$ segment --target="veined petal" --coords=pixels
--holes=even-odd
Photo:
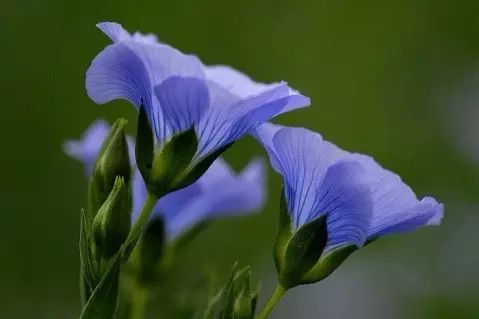
[[[329,168],[320,187],[316,206],[312,211],[312,215],[308,219],[316,218],[323,214],[327,213],[327,221],[328,241],[325,250],[338,245],[354,245],[360,248],[367,239],[372,211],[372,203],[369,188],[364,183],[361,177],[364,173],[364,169],[360,164],[355,162],[340,161]]]
[[[101,149],[102,144],[109,132],[110,126],[103,120],[98,120],[93,122],[83,134],[80,140],[69,140],[64,145],[64,149],[65,153],[75,159],[84,163],[86,174],[90,176],[97,156]]]
[[[251,97],[241,101],[231,106],[230,111],[231,112],[230,121],[232,122],[231,131],[227,139],[227,143],[238,139],[242,136],[253,130],[260,125],[268,121],[274,117],[283,113],[283,109],[286,107],[290,100],[289,89],[284,82],[279,85],[256,96]]]
[[[201,222],[219,217],[247,213],[257,210],[261,207],[264,201],[264,165],[262,161],[253,161],[237,176],[223,159],[218,159],[195,184],[166,196],[160,200],[158,210],[165,218],[168,237],[173,239],[196,224]]]
[[[116,99],[125,99],[138,107],[143,104],[153,129],[158,140],[163,141],[172,133],[165,120],[163,112],[153,92],[155,86],[161,85],[163,81],[171,77],[189,77],[204,79],[204,74],[201,62],[194,55],[187,55],[167,45],[158,43],[151,35],[143,35],[137,32],[132,36],[117,23],[101,23],[98,27],[107,34],[115,43],[107,47],[94,58],[86,75],[86,84],[87,92],[91,99],[100,105]]]
[[[315,211],[321,199],[318,195],[325,175],[328,169],[339,157],[343,152],[332,144],[323,141],[321,136],[308,130],[301,128],[282,128],[277,130],[272,139],[272,141],[268,141],[267,133],[277,129],[269,124],[260,130],[259,137],[266,141],[272,164],[274,169],[278,171],[283,177],[285,182],[285,192],[294,227],[296,228],[304,224],[310,217],[315,216],[320,212]]]
[[[201,117],[209,106],[209,97],[207,88],[203,80],[195,78],[174,76],[165,80],[159,85],[155,87],[155,93],[165,117],[169,124],[173,133],[180,132],[190,128],[194,125],[198,124]]]
[[[380,236],[391,233],[409,231],[423,226],[439,224],[443,216],[443,205],[432,198],[427,197],[419,201],[414,193],[396,174],[384,169],[369,156],[347,152],[340,149],[333,144],[322,140],[320,135],[305,129],[281,127],[266,123],[255,130],[254,136],[264,145],[269,155],[272,167],[283,176],[285,185],[285,195],[292,222],[293,229],[297,229],[306,223],[326,214],[328,237],[326,251],[339,246],[362,246],[366,240],[372,240]]]
[[[260,126],[255,129],[252,134],[263,146],[267,152],[269,156],[271,165],[275,171],[281,174],[281,165],[275,153],[275,147],[273,143],[273,138],[276,133],[281,129],[286,128],[281,125],[276,125],[268,122]]]
[[[290,110],[289,103],[293,100],[297,101],[298,97],[289,95],[289,89],[286,83],[285,82],[274,86],[258,95],[249,97],[241,100],[236,99],[230,95],[224,98],[227,107],[212,105],[211,112],[204,122],[208,125],[201,125],[201,137],[202,145],[200,153],[200,157],[205,155],[227,144],[234,142],[246,134],[252,132],[255,128],[268,121],[274,117]],[[217,91],[223,90],[219,87]]]
[[[97,27],[114,42],[122,41],[131,39],[131,36],[129,32],[122,27],[119,23],[111,22],[102,22],[97,24]]]
[[[230,107],[239,101],[239,98],[235,96],[223,88],[213,83],[208,82],[208,86],[209,102],[210,106],[208,110],[201,119],[198,126],[197,131],[199,138],[199,150],[196,157],[200,158],[215,150],[220,148],[226,144],[225,142],[230,133],[232,124],[230,120]]]
[[[261,94],[276,87],[282,83],[273,83],[267,84],[253,81],[250,77],[239,71],[231,67],[223,65],[204,66],[206,76],[208,79],[221,86],[233,94],[242,99]],[[288,95],[290,98],[287,105],[290,110],[295,108],[307,106],[310,102],[309,98],[303,96],[297,91],[289,87],[288,88]]]
[[[143,34],[139,32],[135,32],[132,36],[121,24],[114,22],[102,22],[97,24],[97,27],[104,33],[114,42],[132,40],[140,42],[154,44],[159,42],[157,36],[153,34]]]
[[[125,44],[120,42],[108,46],[94,58],[86,74],[86,87],[89,97],[98,104],[103,104],[116,99],[124,99],[138,107],[143,103],[152,106],[151,95],[152,85],[149,72],[146,68],[142,60],[135,51]]]
[[[373,213],[368,237],[373,238],[390,233],[410,231],[423,226],[430,225],[439,224],[443,214],[443,205],[439,203],[433,198],[427,197],[419,201],[410,187],[403,182],[399,176],[390,171],[383,168],[376,162],[371,157],[359,154],[352,154],[351,158],[355,160],[365,167],[366,171],[364,178],[369,185],[371,190],[373,202]]]
[[[123,43],[136,53],[137,57],[143,62],[145,68],[148,72],[150,79],[151,85],[150,89],[159,84],[164,80],[171,76],[179,76],[205,78],[203,67],[201,62],[196,56],[185,54],[174,48],[165,44],[158,42],[156,36],[152,34],[142,34],[137,32],[132,35],[119,24],[112,22],[104,22],[97,25],[100,29],[116,43]]]

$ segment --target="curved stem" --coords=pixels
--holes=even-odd
[[[129,318],[132,319],[143,319],[145,318],[147,306],[149,298],[149,294],[148,290],[141,287],[139,287],[134,291],[134,295],[132,299],[130,314]]]
[[[158,200],[158,198],[148,193],[147,197],[141,212],[140,213],[127,238],[126,243],[128,244],[138,239],[144,226],[148,219],[150,215]]]
[[[158,200],[158,198],[148,193],[147,197],[143,206],[142,210],[139,215],[129,234],[124,246],[122,247],[127,248],[131,244],[137,241],[140,236],[144,226],[148,220],[148,219]],[[149,292],[147,288],[141,287],[140,285],[136,285],[132,295],[131,308],[129,316],[130,319],[142,319],[145,317],[147,305],[149,298]],[[127,256],[126,256],[125,260],[128,259],[129,252],[126,252]]]
[[[257,319],[267,319],[274,308],[278,303],[280,300],[284,295],[286,291],[280,284],[278,284],[274,292],[264,307],[261,312],[256,318]]]
[[[146,196],[145,204],[143,204],[143,208],[138,216],[135,223],[131,229],[127,239],[123,245],[124,248],[127,248],[129,246],[139,238],[142,230],[148,220],[153,209],[158,201],[158,198],[148,193],[147,198]],[[127,255],[125,259],[128,259],[129,254],[127,251]]]

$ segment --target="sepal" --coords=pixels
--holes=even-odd
[[[149,192],[159,198],[177,189],[184,187],[182,181],[188,173],[188,169],[197,150],[198,142],[196,134],[193,128],[187,130],[174,135],[170,140],[162,144],[155,145],[153,132],[144,107],[142,106],[139,113],[136,146],[135,150],[138,169],[142,175]]]
[[[281,190],[279,217],[278,226],[274,244],[273,249],[273,255],[276,268],[279,275],[283,271],[284,267],[285,255],[288,244],[293,234],[292,226],[291,222],[291,218],[288,212],[288,208],[286,199],[284,193],[284,189]]]
[[[177,189],[183,188],[189,186],[195,182],[206,172],[216,159],[220,156],[235,143],[230,143],[226,145],[209,154],[203,158],[199,161],[190,166],[184,177],[182,179],[181,185]]]
[[[152,166],[154,154],[154,149],[155,145],[153,132],[148,119],[145,108],[142,104],[139,112],[137,124],[137,130],[135,146],[135,153],[136,163],[139,170],[144,179],[149,176]]]
[[[232,145],[232,143],[222,147],[201,159],[194,158],[198,150],[199,141],[196,133],[193,127],[172,136],[168,141],[161,143],[155,143],[153,132],[144,107],[142,106],[139,113],[136,146],[135,150],[138,169],[142,175],[149,192],[159,198],[169,193],[186,187],[192,184],[198,180],[218,157]]]
[[[94,241],[100,255],[106,259],[111,258],[120,248],[127,238],[131,227],[131,219],[130,215],[132,204],[130,190],[122,177],[117,177],[113,187],[108,197],[100,208],[93,221],[92,230]]]
[[[302,284],[302,278],[311,268],[315,266],[322,254],[328,240],[327,230],[326,215],[321,216],[303,225],[295,231],[292,231],[292,226],[283,190],[280,209],[279,225],[274,248],[275,263],[277,268],[279,281],[283,288],[291,288]]]
[[[184,182],[185,177],[188,175],[190,166],[197,149],[198,143],[195,131],[192,128],[175,135],[158,150],[155,153],[151,169],[145,180],[150,192],[160,197],[170,192],[187,186]]]
[[[334,248],[330,250],[321,256],[320,260],[301,278],[301,284],[306,284],[315,283],[324,279],[333,273],[352,253],[358,249],[355,245],[343,245]]]

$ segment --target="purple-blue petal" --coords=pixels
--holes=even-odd
[[[148,44],[152,44],[159,43],[157,36],[153,34],[143,34],[139,32],[136,32],[132,35],[118,23],[112,22],[102,22],[97,24],[97,27],[114,42],[133,40],[138,42],[142,42]]]
[[[368,237],[372,238],[391,233],[411,231],[423,226],[439,224],[443,215],[443,205],[439,203],[433,198],[429,197],[419,200],[411,188],[406,184],[402,180],[399,176],[392,172],[383,168],[369,156],[358,154],[351,154],[350,158],[358,162],[365,168],[366,172],[364,178],[371,190],[373,202],[373,213]]]
[[[409,186],[404,183],[399,176],[383,168],[370,157],[365,155],[346,152],[332,144],[322,140],[320,135],[304,129],[281,127],[267,123],[256,129],[254,136],[263,144],[269,155],[273,168],[281,174],[285,181],[285,190],[289,208],[293,221],[293,226],[297,228],[318,215],[330,210],[321,207],[324,192],[331,193],[330,187],[325,190],[327,184],[326,177],[334,167],[344,162],[353,163],[362,168],[361,173],[348,170],[339,171],[344,174],[349,173],[350,177],[344,178],[351,187],[350,192],[360,194],[358,189],[354,190],[354,185],[362,185],[358,188],[368,188],[369,205],[365,197],[362,201],[353,204],[348,208],[351,212],[358,211],[362,208],[363,212],[350,214],[346,217],[336,218],[339,226],[342,221],[347,222],[348,218],[362,218],[357,226],[364,230],[364,217],[368,216],[369,221],[366,236],[370,239],[390,233],[410,231],[423,226],[439,224],[443,216],[443,205],[430,197],[419,200]],[[328,224],[330,238],[340,237],[327,245],[337,245],[345,235],[345,229],[353,230],[351,226],[339,230],[335,230]],[[357,232],[359,228],[354,230],[358,234],[354,242],[358,245],[363,239],[364,232]],[[331,179],[337,187],[341,179]],[[366,208],[371,211],[366,215]],[[338,195],[338,203],[342,200]]]
[[[129,40],[131,39],[131,36],[129,32],[123,28],[120,24],[113,22],[102,22],[97,24],[97,27],[114,42]]]
[[[218,159],[198,181],[192,185],[162,198],[155,210],[164,217],[168,236],[171,240],[177,237],[195,225],[204,221],[229,216],[253,212],[259,210],[264,202],[265,195],[264,186],[264,163],[260,160],[254,160],[239,174],[235,173],[224,160]]]
[[[264,140],[269,153],[273,168],[279,172],[284,178],[287,198],[290,212],[292,216],[293,224],[295,229],[310,220],[311,216],[316,216],[318,212],[315,211],[318,205],[320,199],[317,194],[321,191],[321,184],[330,165],[336,161],[341,151],[332,144],[323,141],[320,135],[301,128],[278,128],[270,124],[268,124],[257,131],[256,136],[262,141]],[[275,132],[273,137],[268,136],[268,132]]]
[[[200,146],[194,160],[198,160],[251,132],[258,126],[278,115],[291,110],[309,105],[309,99],[291,88],[285,82],[266,84],[255,82],[242,73],[227,66],[205,66],[196,56],[184,54],[174,48],[158,42],[154,35],[143,35],[137,32],[132,35],[119,24],[112,22],[104,22],[97,25],[114,43],[103,50],[93,61],[87,73],[86,82],[87,93],[96,103],[101,104],[117,99],[125,99],[138,107],[143,104],[156,136],[160,143],[168,139],[172,133],[194,126],[199,136]]]
[[[283,83],[273,83],[267,84],[253,81],[249,76],[231,67],[223,65],[213,65],[211,66],[205,66],[205,73],[207,78],[213,82],[229,91],[234,95],[242,99],[244,99],[261,94],[274,88]],[[289,87],[288,88],[288,95],[290,98],[287,104],[287,111],[297,108],[308,106],[310,103],[310,99],[302,95],[297,91]]]
[[[298,95],[290,96],[290,89],[285,82],[272,86],[267,85],[268,89],[257,95],[241,99],[232,94],[227,95],[223,95],[224,105],[212,105],[209,112],[205,114],[205,118],[200,125],[201,146],[200,156],[204,156],[225,145],[233,142],[239,139],[243,136],[254,131],[254,129],[275,117],[289,110],[292,101],[296,101],[300,100]],[[222,89],[217,87],[217,92]],[[210,83],[210,93],[212,85]],[[308,98],[303,98],[310,102]]]
[[[361,248],[367,238],[372,210],[372,202],[368,186],[364,184],[361,177],[365,170],[356,162],[339,161],[335,165],[330,166],[321,184],[320,190],[317,195],[318,200],[315,208],[312,210],[313,214],[308,219],[327,213],[327,222],[328,238],[326,250],[339,245],[354,245]]]
[[[208,90],[203,80],[197,78],[173,76],[165,80],[159,85],[155,87],[155,93],[166,120],[167,120],[173,133],[180,132],[190,128],[198,124],[201,117],[209,107],[209,99]]]
[[[364,170],[360,163],[339,161],[344,153],[332,144],[324,141],[320,135],[301,128],[287,128],[269,124],[265,124],[256,131],[255,136],[261,141],[268,151],[273,168],[283,176],[285,183],[285,193],[293,225],[296,229],[308,222],[327,214],[328,241],[326,246],[327,250],[335,245],[350,244],[361,247],[367,238],[372,209],[371,199],[368,187],[361,180]]]
[[[133,49],[124,43],[119,42],[108,46],[94,58],[86,74],[86,87],[89,97],[98,104],[103,104],[116,99],[124,99],[138,107],[142,104],[148,105],[152,104],[152,98],[151,94],[152,86],[149,73],[141,59]]]

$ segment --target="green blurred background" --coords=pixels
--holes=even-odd
[[[425,0],[380,1],[333,0],[271,1],[247,0],[230,2],[217,0],[191,1],[47,1],[3,0],[0,6],[0,64],[2,167],[0,196],[0,318],[75,318],[79,315],[77,246],[80,208],[84,203],[86,182],[81,165],[66,157],[61,150],[66,138],[78,138],[91,121],[99,117],[111,120],[123,115],[130,119],[129,129],[133,133],[136,111],[125,102],[114,102],[100,108],[87,98],[84,88],[84,74],[91,60],[109,41],[94,27],[97,22],[111,20],[120,22],[129,29],[156,33],[160,39],[186,52],[196,53],[208,64],[229,64],[247,73],[257,80],[268,82],[283,79],[312,98],[313,107],[280,117],[276,122],[313,128],[344,148],[371,154],[385,166],[397,172],[421,195],[433,195],[445,203],[446,215],[442,227],[426,229],[407,235],[384,238],[351,257],[340,270],[321,284],[295,289],[287,295],[272,318],[479,318],[479,255],[477,251],[479,212],[479,7],[479,1]],[[223,281],[235,260],[253,266],[255,277],[263,282],[263,294],[269,294],[275,278],[270,249],[275,229],[280,180],[272,171],[269,175],[269,199],[262,213],[252,217],[216,222],[186,252],[178,276],[205,276],[213,272]],[[253,156],[264,153],[251,138],[245,138],[224,156],[238,169]],[[159,309],[165,300],[159,297],[153,300]]]

